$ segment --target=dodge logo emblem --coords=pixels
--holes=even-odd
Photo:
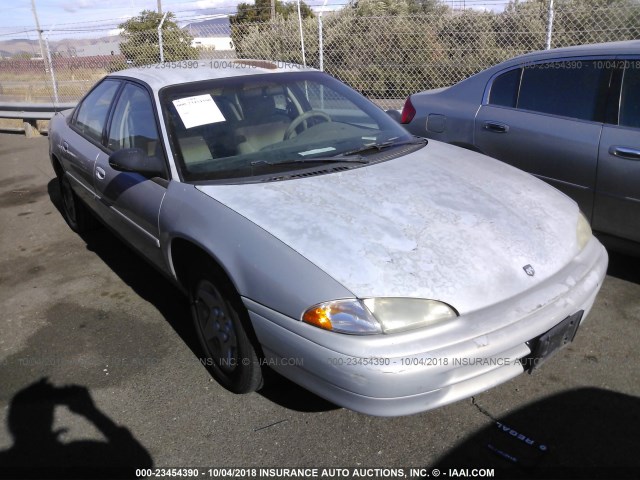
[[[529,264],[523,267],[523,269],[527,275],[532,276],[536,275],[535,274],[535,271],[533,267]]]

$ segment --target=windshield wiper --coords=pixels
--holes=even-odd
[[[427,139],[416,137],[408,141],[396,142],[398,137],[394,137],[384,142],[368,144],[356,149],[332,156],[326,156],[288,160],[281,162],[271,162],[264,160],[258,160],[251,162],[251,166],[266,165],[272,166],[311,163],[359,163],[363,164],[370,163],[368,159],[361,157],[360,154],[375,150],[379,152],[387,148],[406,145],[425,144]]]
[[[388,140],[384,142],[378,143],[367,144],[360,148],[346,152],[340,154],[333,158],[337,159],[343,157],[362,154],[371,151],[375,150],[379,152],[386,148],[398,146],[408,145],[412,145],[420,143],[425,143],[425,140],[420,138],[415,138],[409,141],[399,142],[394,141],[398,138],[396,137]]]
[[[251,166],[265,165],[274,166],[311,163],[362,163],[360,164],[368,163],[368,160],[360,158],[344,158],[335,156],[333,157],[324,157],[304,158],[284,161],[282,162],[271,162],[264,160],[259,160],[251,162]]]

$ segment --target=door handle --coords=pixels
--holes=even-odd
[[[614,156],[627,159],[634,160],[640,160],[640,150],[635,148],[620,146],[611,146],[609,149],[609,153]]]
[[[62,150],[63,154],[73,159],[76,159],[77,157],[69,148],[68,142],[64,141],[59,146]]]
[[[498,122],[490,121],[486,121],[483,125],[483,129],[496,133],[507,133],[509,130],[509,126],[505,124]]]
[[[97,168],[96,166],[95,173],[96,177],[100,180],[102,180],[105,178],[106,174],[106,173],[104,169],[98,166]]]

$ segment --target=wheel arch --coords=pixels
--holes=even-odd
[[[56,154],[52,153],[50,157],[52,166],[57,177],[59,177],[63,175],[64,174],[64,170],[62,166],[61,162],[56,155]]]
[[[214,274],[218,278],[226,283],[240,295],[238,287],[235,282],[231,279],[231,276],[218,258],[202,246],[191,240],[181,237],[176,237],[171,240],[169,251],[169,255],[170,265],[178,284],[185,292],[189,292],[191,278],[189,274],[197,269],[189,267],[192,265],[198,265],[198,269],[202,269],[205,266],[212,268]]]
[[[220,281],[233,290],[240,305],[247,315],[240,314],[240,320],[250,341],[254,347],[257,354],[263,359],[264,354],[247,310],[242,301],[240,290],[223,264],[218,258],[202,246],[191,240],[183,237],[176,237],[171,240],[169,251],[170,265],[179,286],[191,299],[191,283],[194,279],[191,273],[202,272],[206,269],[212,272],[216,280]],[[190,265],[197,266],[192,269]]]

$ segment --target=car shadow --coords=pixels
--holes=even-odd
[[[608,251],[609,255],[609,264],[607,274],[620,279],[633,283],[640,284],[640,256],[633,256],[613,251]]]
[[[475,406],[484,414],[492,418],[494,422],[476,433],[428,467],[427,472],[435,468],[451,476],[451,469],[495,469],[495,478],[636,478],[640,469],[640,438],[636,432],[640,423],[640,398],[598,388],[581,388],[554,395],[526,406],[514,412],[496,419],[474,401]]]
[[[270,401],[288,409],[300,412],[323,412],[342,408],[326,400],[303,388],[267,367],[265,374],[265,385],[258,393]]]
[[[137,478],[136,469],[153,468],[153,460],[149,453],[133,436],[127,428],[120,426],[96,407],[87,387],[76,385],[57,387],[51,384],[45,377],[16,393],[11,400],[7,416],[7,426],[13,438],[13,445],[0,453],[0,478]],[[65,407],[75,415],[83,418],[95,427],[103,436],[105,440],[82,440],[64,441],[68,428],[53,430],[56,407]]]
[[[186,297],[181,291],[158,271],[130,248],[118,237],[107,228],[101,228],[80,235],[89,250],[93,252],[124,282],[134,290],[136,294],[153,305],[157,309],[196,357],[201,358],[201,350],[195,331],[192,327],[190,308]],[[319,412],[340,408],[281,376],[266,366],[265,385],[258,393],[269,400],[288,409],[303,412]],[[54,179],[48,183],[47,189],[51,201],[62,217],[62,205],[58,181]]]

